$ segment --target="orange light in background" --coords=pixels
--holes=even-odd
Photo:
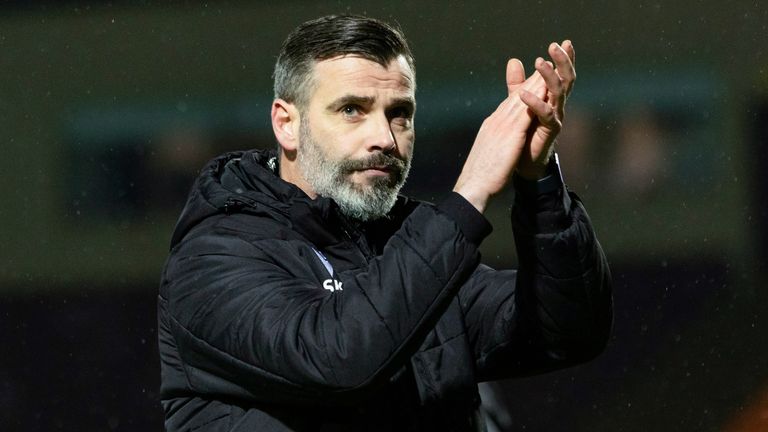
[[[745,432],[768,431],[768,385],[765,385],[759,394],[755,395],[754,399],[723,428],[723,432]]]

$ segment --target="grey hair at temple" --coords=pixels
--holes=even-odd
[[[402,54],[415,74],[413,57],[405,38],[400,30],[382,21],[367,17],[351,15],[331,15],[301,23],[285,40],[277,59],[273,76],[274,80],[274,97],[296,104],[299,109],[307,108],[311,92],[313,67],[316,62],[343,55],[355,55],[375,62],[385,67],[393,60]]]

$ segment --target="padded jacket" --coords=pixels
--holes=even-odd
[[[491,229],[486,219],[458,194],[451,194],[437,206],[400,197],[388,217],[369,223],[355,223],[341,215],[332,199],[311,199],[297,187],[280,179],[274,151],[231,152],[211,161],[197,178],[173,235],[170,254],[162,274],[158,304],[161,393],[167,431],[423,431],[483,431],[477,382],[543,372],[587,361],[600,352],[607,341],[612,320],[610,278],[606,261],[579,199],[564,188],[544,194],[518,192],[512,215],[519,270],[495,270],[480,263],[478,245]]]

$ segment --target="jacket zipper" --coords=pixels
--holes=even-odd
[[[353,226],[343,214],[338,214],[339,217],[342,221],[341,228],[345,235],[347,236],[348,240],[356,246],[367,262],[371,260],[374,256],[368,244],[364,234],[358,229]],[[350,231],[355,232],[357,240],[351,235]]]

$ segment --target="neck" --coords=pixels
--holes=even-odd
[[[317,195],[313,188],[306,180],[301,173],[296,158],[295,153],[292,155],[287,155],[285,151],[280,151],[280,178],[295,185],[308,195],[311,199],[315,199]]]

